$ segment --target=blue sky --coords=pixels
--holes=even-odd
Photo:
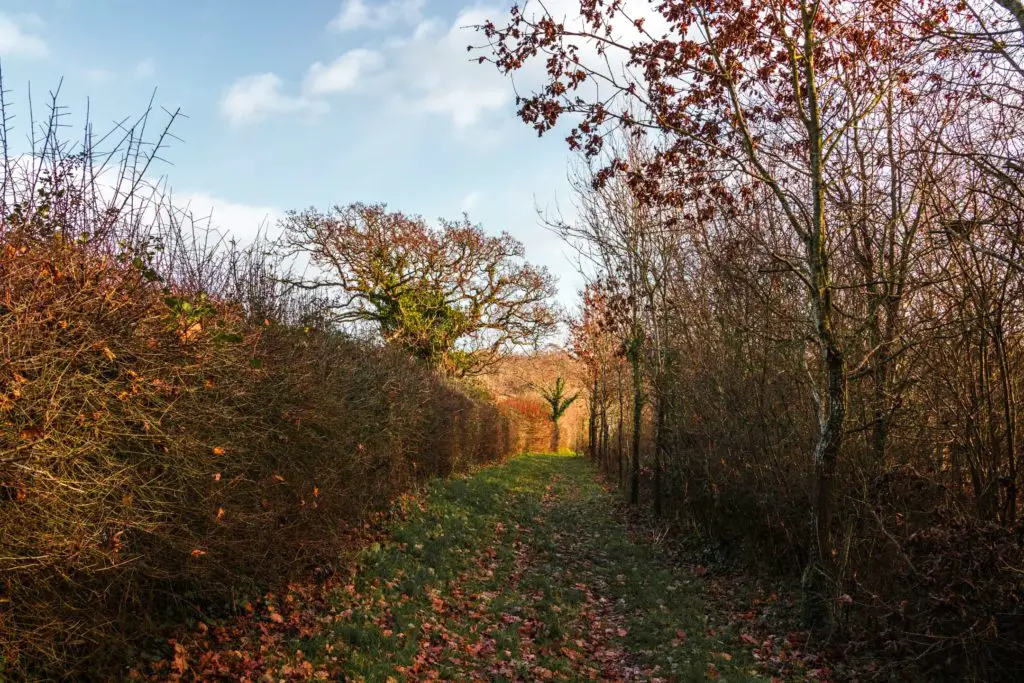
[[[81,117],[89,100],[95,128],[104,129],[115,120],[141,112],[156,87],[156,105],[188,114],[173,130],[181,139],[164,154],[173,165],[161,167],[179,202],[189,202],[199,214],[213,210],[214,224],[241,237],[252,232],[263,216],[273,218],[288,209],[356,201],[388,203],[390,207],[429,218],[458,216],[464,209],[489,232],[507,230],[525,243],[529,260],[546,265],[561,278],[561,301],[570,305],[580,282],[566,248],[538,223],[534,207],[571,209],[565,177],[569,154],[560,134],[541,138],[515,118],[513,86],[491,66],[470,62],[466,47],[481,37],[461,26],[503,16],[507,3],[462,4],[457,0],[306,0],[295,2],[224,0],[137,3],[129,0],[4,0],[0,6],[0,53],[6,86],[16,107],[15,136],[27,134],[26,97],[29,82],[37,102],[63,78],[62,102]]]

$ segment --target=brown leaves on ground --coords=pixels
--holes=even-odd
[[[389,540],[367,532],[360,538],[368,551],[349,572],[339,571],[326,580],[297,584],[240,606],[239,616],[221,623],[198,623],[188,635],[169,642],[167,656],[153,667],[134,671],[135,681],[251,681],[348,680],[669,681],[696,674],[707,680],[830,680],[830,671],[805,652],[804,635],[784,630],[789,597],[736,589],[738,578],[708,570],[700,576],[682,555],[671,558],[677,568],[656,569],[647,551],[628,558],[623,549],[645,547],[642,526],[632,540],[599,489],[573,490],[588,481],[567,480],[516,462],[493,470],[510,480],[483,506],[471,491],[405,507],[413,516],[393,529]],[[665,578],[700,587],[698,613],[659,611],[657,600],[670,594],[685,601],[697,595],[681,595]],[[531,498],[516,498],[511,492],[526,478]],[[573,465],[577,477],[593,477],[589,470]],[[656,588],[646,596],[638,593],[648,581]]]
[[[334,647],[328,643],[326,661],[314,666],[303,651],[292,646],[296,640],[315,637],[323,632],[326,625],[347,619],[351,612],[346,613],[333,604],[332,596],[341,593],[354,594],[346,573],[338,572],[326,579],[290,584],[281,592],[268,592],[255,602],[247,601],[240,605],[237,616],[215,624],[199,621],[190,632],[168,642],[170,655],[148,666],[136,666],[128,676],[134,681],[233,681],[253,683],[271,681],[339,680],[344,678],[337,656],[330,654]],[[358,548],[383,539],[388,522],[402,518],[409,507],[420,504],[409,496],[402,496],[391,512],[371,515],[368,523],[349,530],[352,547]],[[196,548],[193,557],[204,555],[205,551]]]

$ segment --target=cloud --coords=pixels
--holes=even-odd
[[[9,57],[43,58],[49,55],[49,50],[45,41],[40,37],[29,32],[21,23],[34,23],[32,22],[22,22],[13,17],[0,13],[0,56]]]
[[[319,95],[352,90],[363,77],[382,68],[384,60],[381,55],[376,51],[364,49],[354,49],[344,54],[329,65],[317,62],[310,67],[303,91],[313,95]]]
[[[416,104],[422,111],[441,114],[449,116],[456,127],[461,128],[473,125],[479,121],[485,111],[504,109],[506,104],[510,102],[511,97],[508,93],[494,89],[478,91],[467,88],[455,88],[432,92],[420,98]]]
[[[434,19],[421,21],[409,37],[386,42],[394,73],[395,92],[408,110],[447,117],[456,128],[466,128],[477,124],[490,112],[509,111],[515,96],[510,82],[495,69],[481,65],[467,53],[466,47],[476,35],[468,26],[476,25],[502,13],[501,9],[476,6],[462,10],[450,25]]]
[[[482,194],[480,191],[473,191],[466,195],[460,202],[460,211],[467,213],[471,213],[479,204]]]
[[[380,27],[404,21],[416,22],[408,36],[383,38],[374,46],[349,50],[330,63],[316,62],[309,67],[300,92],[295,95],[286,94],[284,82],[275,74],[267,73],[241,78],[228,88],[221,102],[221,114],[235,125],[258,121],[273,115],[326,110],[325,95],[358,91],[364,96],[391,103],[397,110],[447,118],[459,130],[470,129],[492,112],[511,111],[514,94],[510,81],[495,69],[480,65],[467,53],[466,46],[479,36],[466,27],[480,24],[505,12],[501,8],[476,6],[463,9],[450,24],[437,19],[419,19],[425,0],[391,0],[382,4],[368,5],[362,0],[345,0],[340,13],[331,24],[337,30]]]
[[[86,70],[83,75],[87,83],[94,86],[101,86],[109,84],[114,80],[115,76],[113,72],[104,68],[92,68]]]
[[[358,48],[347,51],[332,62],[316,62],[310,65],[299,95],[286,95],[283,80],[271,73],[249,76],[236,81],[227,91],[221,103],[221,112],[233,125],[257,121],[272,115],[327,108],[324,96],[357,91],[362,95],[393,104],[397,110],[445,117],[458,129],[467,129],[480,122],[488,112],[508,110],[513,99],[513,90],[508,80],[495,69],[481,66],[467,54],[466,46],[474,35],[463,27],[480,23],[502,11],[497,8],[473,7],[462,11],[451,24],[435,19],[420,20],[407,37],[385,38],[372,48]],[[336,27],[379,26],[419,14],[423,0],[394,0],[383,5],[367,6],[360,0],[348,0],[334,23]]]
[[[503,125],[510,122],[516,93],[510,80],[491,65],[477,63],[481,52],[467,52],[467,45],[480,43],[483,37],[471,28],[492,19],[500,23],[509,11],[499,5],[475,5],[464,7],[450,23],[436,18],[420,18],[425,0],[392,0],[370,5],[363,0],[346,0],[331,26],[340,31],[383,27],[403,22],[415,24],[406,36],[381,37],[376,44],[347,51],[330,63],[314,62],[309,68],[299,94],[285,94],[283,81],[271,72],[239,79],[227,92],[221,104],[221,112],[233,125],[258,120],[274,114],[326,111],[325,95],[358,92],[362,96],[375,99],[381,104],[390,103],[396,111],[446,118],[460,135],[477,135],[496,131],[482,126],[501,113]],[[642,38],[632,19],[642,17],[656,34],[665,27],[664,22],[645,0],[624,0],[623,15],[613,22],[624,45]],[[584,42],[578,46],[580,58],[601,70],[609,67],[619,75],[626,70],[624,55],[599,56],[596,44]],[[515,74],[516,86],[527,93],[546,81],[543,59],[534,59]],[[576,0],[551,0],[543,6],[557,19],[576,29],[582,22]],[[530,14],[544,11],[536,5]],[[624,81],[637,80],[630,74]]]
[[[302,96],[292,96],[282,92],[283,80],[273,73],[264,73],[240,78],[226,90],[220,104],[220,112],[233,125],[258,122],[272,115],[295,113],[315,114],[326,110],[326,105],[321,102],[313,101]]]
[[[513,114],[515,90],[510,79],[492,65],[479,63],[478,58],[486,53],[482,51],[467,51],[468,45],[480,45],[485,38],[473,28],[492,20],[500,25],[508,16],[508,8],[496,5],[474,5],[463,8],[450,23],[434,18],[421,20],[407,37],[386,40],[379,49],[388,57],[390,75],[389,90],[406,111],[446,117],[457,130],[479,132],[481,125],[493,114]],[[515,74],[516,87],[527,93],[547,81],[543,56],[530,61]],[[573,28],[583,27],[577,0],[550,0],[544,4],[555,19]],[[624,0],[623,9],[628,17],[642,17],[658,31],[665,24],[654,20],[645,0]],[[627,44],[639,38],[641,34],[631,20],[624,16],[617,20],[616,35],[621,35]],[[605,58],[597,54],[596,44],[580,44],[578,53],[584,61],[599,69],[606,64]],[[543,11],[539,5],[532,5],[531,16]],[[611,66],[620,72],[624,67],[624,61]]]
[[[189,214],[201,224],[207,224],[227,239],[234,239],[241,244],[251,242],[262,229],[274,233],[278,221],[284,217],[284,212],[274,207],[253,205],[235,202],[203,192],[174,193],[172,198],[174,206],[179,210]]]
[[[342,4],[339,14],[331,21],[330,27],[339,32],[345,32],[360,29],[379,29],[399,23],[415,23],[420,18],[422,9],[425,4],[425,0],[391,0],[382,3],[369,5],[362,0],[345,0]]]
[[[132,67],[126,66],[115,71],[110,69],[101,67],[85,69],[82,73],[84,79],[90,86],[106,86],[119,78],[130,77],[141,79],[151,79],[155,74],[155,66],[152,59],[145,59]]]
[[[147,58],[137,64],[134,69],[134,75],[139,78],[146,79],[152,78],[155,74],[155,64],[153,59]]]
[[[382,68],[384,59],[375,51],[361,48],[348,51],[329,64],[317,62],[310,66],[300,94],[287,94],[283,80],[274,73],[257,74],[240,78],[227,88],[220,103],[220,112],[233,126],[258,122],[274,115],[295,114],[315,115],[325,112],[329,108],[322,96],[333,93],[347,92],[357,87],[364,77]]]

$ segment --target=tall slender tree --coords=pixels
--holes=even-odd
[[[814,0],[778,0],[762,3],[669,0],[641,17],[623,0],[597,0],[581,4],[579,20],[554,17],[542,4],[514,8],[506,23],[479,26],[489,42],[483,58],[510,75],[541,57],[548,77],[541,87],[518,100],[520,117],[542,134],[551,130],[567,114],[575,118],[567,142],[591,157],[599,157],[608,136],[619,129],[639,138],[651,134],[661,141],[653,157],[637,161],[614,153],[594,179],[597,187],[622,174],[641,202],[684,207],[708,197],[722,214],[737,210],[762,191],[770,197],[786,238],[781,251],[753,228],[745,235],[804,285],[811,394],[818,417],[818,435],[810,456],[814,469],[812,550],[804,580],[817,622],[829,623],[828,599],[835,593],[836,551],[832,519],[834,480],[845,434],[848,406],[848,355],[838,317],[833,255],[837,244],[847,237],[831,215],[826,197],[842,169],[836,158],[837,147],[906,77],[920,50],[921,26],[895,20],[893,3],[849,3]],[[875,68],[884,59],[887,69]]]

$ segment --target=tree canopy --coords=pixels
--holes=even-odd
[[[478,374],[515,347],[533,345],[556,329],[557,313],[551,300],[555,293],[555,278],[544,268],[526,263],[524,246],[506,232],[492,237],[464,216],[458,220],[442,220],[433,228],[420,217],[387,210],[386,205],[354,203],[324,212],[313,208],[289,214],[283,223],[285,246],[289,253],[307,255],[314,274],[291,281],[296,287],[332,291],[332,306],[338,323],[367,323],[375,327],[385,341],[402,347],[414,356],[452,375]]]

